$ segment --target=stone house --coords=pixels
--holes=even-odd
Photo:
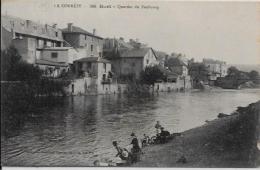
[[[43,71],[44,69],[44,73],[46,76],[57,77],[63,73],[67,72],[71,69],[72,69],[73,62],[77,56],[77,52],[74,48],[70,47],[60,47],[50,48],[46,47],[46,48],[39,49],[37,50],[38,52],[36,58],[37,58],[35,64],[39,66]],[[65,56],[70,56],[68,57],[63,57]]]
[[[111,60],[112,64],[112,71],[117,75],[120,77],[121,76],[131,75],[135,78],[139,80],[141,71],[145,69],[147,66],[151,66],[158,65],[157,57],[153,49],[148,47],[146,48],[136,48],[124,50],[119,51],[119,57],[116,57]]]
[[[1,50],[5,49],[12,45],[16,48],[22,57],[22,59],[31,64],[35,64],[37,54],[39,49],[46,47],[62,47],[63,43],[62,32],[56,28],[56,25],[50,26],[46,24],[44,25],[34,22],[30,20],[26,20],[10,16],[5,15],[1,17],[1,45]]]
[[[99,57],[85,57],[74,61],[76,75],[79,77],[90,77],[98,79],[100,82],[101,83],[107,83],[112,82],[112,78],[111,65],[110,61],[107,60]]]
[[[111,71],[111,65],[110,61],[107,60],[99,57],[85,57],[74,61],[75,71],[77,78],[73,80],[68,90],[69,93],[76,94],[85,94],[83,95],[92,94],[103,94],[114,93],[118,93],[118,86],[116,82],[114,81],[112,72]]]
[[[47,76],[57,77],[61,73],[68,70],[70,65],[73,63],[73,59],[76,58],[76,50],[71,47],[64,47],[64,44],[68,44],[63,40],[62,30],[58,29],[56,24],[51,26],[46,24],[41,24],[34,22],[30,20],[26,20],[19,18],[5,15],[1,17],[1,50],[5,49],[12,45],[16,48],[24,61],[31,64],[37,65],[44,70]]]
[[[208,84],[211,85],[215,85],[217,78],[221,77],[225,77],[227,74],[227,67],[226,62],[221,61],[217,60],[209,59],[203,59],[202,63],[207,67],[209,71],[208,80]]]
[[[216,80],[216,78],[221,77],[225,77],[227,74],[227,67],[226,62],[217,60],[209,59],[203,59],[202,63],[207,67],[208,67],[210,75],[211,75],[212,79],[212,80]]]
[[[65,46],[71,46],[76,49],[78,53],[77,56],[76,60],[87,57],[102,57],[103,51],[103,45],[104,41],[102,37],[96,35],[96,31],[94,28],[92,33],[91,33],[79,27],[75,26],[74,27],[72,23],[68,23],[68,24],[67,28],[62,29],[62,33],[63,35],[64,41],[68,43],[69,44],[65,44]]]

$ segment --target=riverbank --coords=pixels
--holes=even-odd
[[[133,165],[136,167],[256,167],[260,165],[260,155],[257,149],[257,139],[259,132],[259,123],[260,101],[256,102],[258,103],[251,104],[247,107],[238,107],[237,111],[229,116],[224,117],[213,120],[200,127],[183,132],[182,135],[165,144],[149,146],[143,149],[144,154],[141,157],[141,161]],[[186,160],[178,161],[183,155]]]

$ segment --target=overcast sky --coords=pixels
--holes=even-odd
[[[230,64],[260,64],[260,5],[255,2],[162,2],[112,1],[114,2],[104,1],[64,0],[4,0],[2,3],[2,13],[49,24],[58,23],[58,27],[62,28],[66,27],[68,22],[73,22],[73,24],[91,32],[93,28],[96,28],[97,34],[103,37],[123,37],[127,40],[130,38],[137,38],[142,42],[147,43],[156,50],[164,51],[168,53],[174,52],[186,54],[187,58],[195,58],[198,62],[203,58],[212,58],[226,61]],[[138,5],[147,5],[160,7],[157,9],[118,9],[117,5],[129,5],[133,6]],[[81,4],[81,8],[58,8],[53,6],[56,4],[72,3]],[[116,5],[112,9],[89,8],[90,4]]]

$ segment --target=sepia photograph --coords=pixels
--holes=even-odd
[[[1,168],[20,167],[140,167],[177,168],[260,168],[260,1],[230,1],[199,1],[101,0],[1,0]]]

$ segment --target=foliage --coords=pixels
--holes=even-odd
[[[164,74],[159,67],[159,66],[155,65],[157,66],[147,66],[144,71],[142,71],[140,75],[140,79],[141,83],[150,85],[154,85],[154,83],[158,80],[165,80],[166,78]]]
[[[259,78],[259,73],[257,71],[253,70],[249,72],[248,75],[249,76],[251,80],[255,80]]]
[[[232,66],[228,68],[228,73],[227,77],[234,77],[232,78],[239,80],[237,79],[244,80],[250,80],[256,83],[257,82],[258,82],[259,77],[259,73],[257,71],[253,70],[249,72],[245,72],[241,71],[235,67],[233,66]]]
[[[11,47],[6,50],[2,51],[1,52],[1,80],[8,81],[35,81],[39,80],[42,74],[42,72],[39,68],[34,66],[31,64],[25,63],[22,59],[21,61],[21,57],[18,52],[14,47]]]
[[[14,47],[11,47],[1,52],[1,98],[2,96],[1,105],[1,115],[2,119],[1,125],[3,130],[3,134],[6,136],[13,134],[13,129],[18,129],[22,126],[24,121],[31,114],[31,109],[37,100],[39,96],[50,96],[65,95],[64,87],[68,85],[68,81],[59,80],[48,78],[43,76],[43,72],[37,67],[27,63],[22,60],[18,52]]]
[[[208,69],[204,64],[200,63],[191,63],[188,68],[189,72],[189,76],[190,75],[192,79],[200,81],[203,81],[208,79],[209,71]]]
[[[229,67],[227,72],[228,76],[239,77],[240,72],[236,67],[232,66],[230,67]]]
[[[172,57],[168,59],[165,61],[165,66],[171,68],[169,67],[173,67],[180,64],[180,63],[179,59],[175,57],[175,58]]]

